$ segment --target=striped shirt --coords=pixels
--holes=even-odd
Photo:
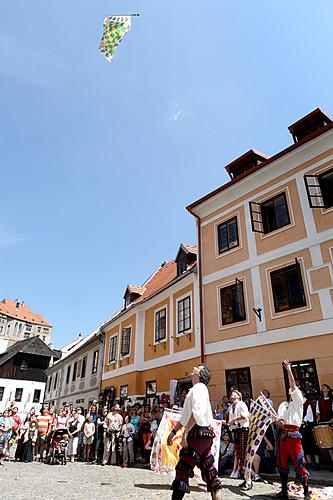
[[[38,433],[40,436],[44,436],[47,434],[50,423],[52,417],[51,417],[48,415],[41,415],[37,417],[37,429]]]

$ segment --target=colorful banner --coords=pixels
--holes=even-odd
[[[251,401],[249,420],[250,421],[246,452],[245,463],[244,476],[246,480],[251,480],[251,472],[253,460],[257,450],[260,445],[265,434],[268,428],[275,420],[277,415],[275,411],[268,402],[263,394],[260,394],[259,398],[255,401]]]
[[[114,56],[117,47],[120,43],[125,35],[131,28],[131,16],[112,16],[110,17],[106,17],[103,24],[104,30],[103,36],[99,48],[100,51],[108,61],[111,61]]]
[[[181,412],[166,409],[163,414],[154,442],[151,454],[151,459],[150,463],[152,470],[158,473],[174,474],[176,465],[179,459],[179,453],[181,449],[181,442],[183,431],[179,431],[176,435],[171,446],[167,446],[167,438],[170,432],[178,422],[181,414]],[[214,419],[212,427],[215,434],[215,436],[212,447],[212,451],[215,461],[215,467],[218,468],[219,453],[220,447],[220,441],[222,422]],[[194,468],[195,477],[201,478],[201,473],[199,468]]]

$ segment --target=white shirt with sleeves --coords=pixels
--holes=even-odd
[[[279,418],[283,420],[286,425],[291,425],[299,427],[301,426],[303,417],[303,407],[304,399],[301,391],[297,388],[291,392],[291,402],[282,402],[278,409],[278,414]]]
[[[235,406],[231,405],[229,409],[229,421],[234,419],[235,418],[239,417],[243,417],[242,419],[238,420],[233,424],[230,425],[230,430],[234,430],[238,428],[248,428],[249,426],[249,411],[247,405],[241,400],[237,402]]]
[[[213,422],[213,416],[207,386],[200,382],[192,386],[187,395],[179,422],[185,427],[187,425],[192,415],[195,421],[198,426],[206,427],[210,426]]]

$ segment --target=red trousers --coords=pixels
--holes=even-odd
[[[292,462],[293,466],[296,473],[303,477],[307,482],[308,478],[308,473],[305,467],[304,453],[303,451],[301,438],[289,437],[287,432],[283,432],[277,442],[277,462],[280,473],[289,473],[288,457]]]

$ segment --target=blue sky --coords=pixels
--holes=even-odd
[[[156,1],[59,0],[55,2],[12,0],[2,3],[0,10],[0,138],[1,163],[0,214],[1,297],[24,300],[34,311],[43,314],[54,326],[54,345],[60,346],[81,332],[88,334],[122,305],[122,297],[127,283],[142,284],[159,264],[175,257],[180,241],[195,243],[195,222],[183,207],[227,181],[225,165],[252,147],[270,155],[292,143],[287,126],[319,106],[333,115],[332,77],[333,69],[331,25],[333,6],[331,1],[206,0]],[[128,12],[140,12],[112,62],[107,62],[98,51],[104,16]]]

